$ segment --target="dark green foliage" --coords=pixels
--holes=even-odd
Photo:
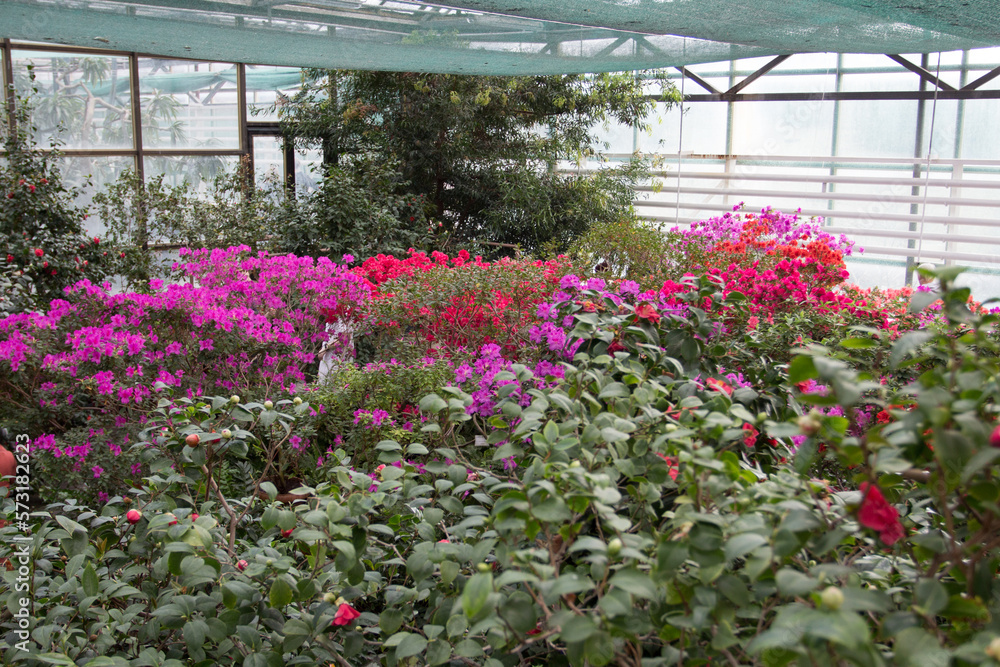
[[[561,251],[593,222],[617,220],[631,215],[631,186],[645,173],[641,166],[616,170],[596,176],[557,174],[559,160],[575,160],[593,153],[597,145],[594,129],[601,123],[643,124],[656,105],[646,94],[644,78],[631,73],[537,77],[482,77],[405,73],[312,71],[310,85],[281,108],[284,131],[297,145],[322,148],[325,162],[342,167],[332,175],[349,186],[356,180],[347,174],[365,166],[367,159],[398,164],[398,192],[425,196],[424,215],[438,222],[459,241],[519,244],[532,252],[546,245]],[[676,101],[676,91],[662,79],[657,79],[668,102]],[[423,230],[421,216],[396,218]]]
[[[404,254],[408,248],[426,246],[433,232],[426,219],[424,196],[407,194],[407,188],[392,165],[360,159],[349,167],[330,165],[317,191],[307,196],[285,198],[274,211],[275,247],[278,251],[311,256],[326,255],[338,262],[343,254],[365,257],[380,254]]]

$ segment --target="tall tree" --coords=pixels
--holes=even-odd
[[[645,173],[642,165],[631,164],[590,177],[557,172],[557,163],[593,155],[598,147],[596,131],[603,123],[620,123],[645,129],[658,100],[672,105],[680,99],[675,88],[660,73],[632,73],[520,77],[312,70],[305,89],[280,108],[285,136],[304,147],[322,148],[325,161],[341,170],[370,159],[398,165],[399,181],[409,194],[422,195],[426,214],[459,240],[519,244],[531,251],[546,246],[560,251],[593,221],[631,215],[632,184]]]

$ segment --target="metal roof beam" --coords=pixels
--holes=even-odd
[[[682,66],[676,68],[683,75],[691,79],[697,84],[708,91],[712,94],[721,95],[722,93],[696,74]]]
[[[766,74],[792,56],[790,55],[781,55],[776,57],[769,62],[724,93],[725,96],[734,96],[755,81]]]
[[[964,91],[969,90],[976,90],[981,86],[999,76],[1000,76],[1000,67],[997,67],[986,74],[966,85],[960,89]]]
[[[901,65],[905,68],[917,74],[926,81],[936,86],[943,91],[956,91],[955,87],[941,80],[929,71],[922,67],[913,63],[897,54],[886,54],[887,57]]]

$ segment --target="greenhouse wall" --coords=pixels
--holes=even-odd
[[[848,261],[852,279],[864,286],[898,287],[912,280],[912,268],[919,263],[956,264],[972,267],[964,278],[979,298],[1000,296],[1000,136],[995,123],[1000,114],[1000,77],[983,84],[984,98],[935,100],[932,86],[885,55],[795,54],[743,90],[752,99],[737,102],[689,101],[705,90],[688,77],[672,76],[689,100],[682,107],[661,112],[648,133],[627,128],[604,128],[603,134],[610,147],[607,157],[624,160],[637,151],[663,159],[658,178],[636,194],[639,214],[663,227],[720,215],[743,201],[748,211],[768,206],[823,218],[830,231],[849,234],[865,251]],[[968,85],[1000,65],[1000,48],[948,53],[936,54],[902,56],[912,63],[920,63],[956,90]],[[693,66],[687,69],[718,90],[725,91],[771,60],[764,58]],[[868,92],[887,99],[831,100],[823,97],[838,92]],[[755,97],[778,97],[780,93],[809,94],[815,99],[755,101]],[[929,99],[888,99],[895,94],[921,92]]]
[[[598,128],[610,162],[631,158],[637,151],[660,159],[656,179],[637,189],[637,211],[647,220],[666,229],[724,213],[742,202],[749,211],[769,206],[822,218],[831,232],[848,234],[865,250],[848,261],[852,279],[864,286],[898,287],[912,280],[912,268],[922,262],[971,266],[965,278],[980,298],[1000,295],[1000,142],[994,119],[1000,116],[1000,77],[983,84],[972,99],[934,99],[935,86],[885,55],[801,54],[789,57],[741,91],[740,101],[703,100],[706,84],[719,92],[731,89],[771,60],[764,58],[695,65],[671,76],[688,101],[668,111],[663,104],[648,133],[626,126]],[[33,93],[38,140],[45,146],[54,137],[61,141],[69,181],[86,185],[86,197],[128,169],[138,169],[147,178],[160,174],[173,184],[186,180],[198,187],[250,157],[257,179],[281,178],[286,157],[277,130],[274,103],[297,88],[300,76],[296,69],[137,56],[133,54],[4,42],[0,55],[5,82],[11,80],[19,96]],[[958,90],[1000,66],[1000,47],[938,54],[902,56],[932,72],[948,85]],[[290,170],[299,188],[314,187],[318,154],[299,151]],[[871,99],[826,99],[841,93],[868,93]],[[596,159],[565,168],[587,170],[608,162]],[[925,99],[892,99],[919,92]],[[98,233],[101,221],[91,219],[91,229]],[[784,94],[811,99],[773,99]]]

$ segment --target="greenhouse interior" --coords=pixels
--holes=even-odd
[[[393,0],[4,0],[0,15],[0,477],[0,654],[8,665],[148,666],[689,665],[1000,665],[1000,0],[459,0],[446,4]]]

